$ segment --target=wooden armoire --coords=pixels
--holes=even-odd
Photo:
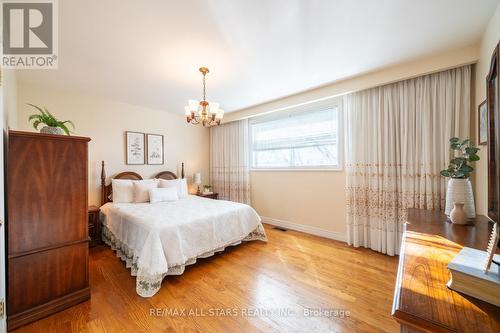
[[[87,210],[88,200],[88,143],[91,138],[15,131],[10,131],[8,139],[7,164],[7,222],[7,323],[10,330],[62,310],[90,298],[88,271],[88,240]]]

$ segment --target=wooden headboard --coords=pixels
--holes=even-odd
[[[178,178],[175,173],[168,171],[164,171],[157,174],[156,174],[154,178],[161,179],[171,180],[172,179],[176,179]]]
[[[102,161],[101,176],[101,206],[108,202],[112,201],[111,196],[112,198],[112,184],[106,185],[106,175],[104,165],[104,161]],[[131,171],[125,171],[116,175],[111,179],[120,179],[141,180],[143,179],[141,175]],[[156,174],[154,178],[163,179],[169,180],[178,178],[176,174],[170,171],[163,171],[157,174]],[[184,178],[184,163],[182,163],[181,172],[181,177]]]

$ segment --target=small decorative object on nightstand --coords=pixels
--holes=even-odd
[[[201,178],[201,173],[194,173],[193,176],[193,183],[197,185],[197,190],[196,194],[199,195],[201,194],[200,187],[199,185],[202,183]]]
[[[88,209],[88,220],[89,240],[90,238],[89,246],[92,247],[101,244],[101,230],[99,216],[100,209],[98,207],[94,206],[89,206]]]
[[[210,193],[208,194],[202,193],[200,194],[196,194],[201,197],[213,199],[217,200],[218,198],[218,193]]]
[[[204,185],[203,188],[203,193],[205,194],[209,194],[213,193],[212,188],[212,186],[210,185]]]

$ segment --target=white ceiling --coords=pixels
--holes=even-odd
[[[347,77],[430,54],[471,45],[478,42],[499,1],[495,0],[259,0],[186,0],[180,1],[142,0],[65,0],[59,2],[59,70],[22,70],[19,75],[21,81],[37,82],[46,86],[74,90],[153,108],[182,113],[187,100],[201,98],[201,76],[197,69],[201,66],[208,66],[211,72],[207,75],[208,100],[220,102],[222,108],[229,112],[292,94]]]

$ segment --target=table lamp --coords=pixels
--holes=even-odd
[[[201,177],[201,173],[194,173],[193,176],[193,183],[197,185],[197,195],[199,195],[201,194],[200,187],[201,182],[202,184]]]

